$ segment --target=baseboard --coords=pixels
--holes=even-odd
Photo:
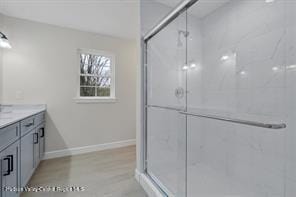
[[[164,197],[163,193],[161,193],[151,180],[143,173],[140,173],[136,168],[135,173],[135,178],[139,183],[145,191],[149,197]]]
[[[73,148],[61,150],[54,151],[48,152],[45,153],[44,158],[43,160],[61,157],[69,156],[87,153],[104,150],[117,148],[124,147],[137,144],[135,139],[129,139],[131,140],[120,141],[108,143],[101,144],[88,146]]]
[[[139,169],[135,169],[135,178],[139,183],[140,181],[140,177],[141,173],[137,170]]]

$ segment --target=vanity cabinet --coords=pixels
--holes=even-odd
[[[33,148],[34,162],[34,168],[38,168],[37,167],[40,161],[40,141],[39,128],[37,128],[34,132],[33,142],[34,150]]]
[[[21,137],[21,170],[21,186],[23,187],[27,184],[33,173],[35,171],[43,157],[44,151],[45,122],[44,124],[45,120],[44,113],[39,113],[41,114],[38,114],[33,117],[28,118],[23,122],[26,122],[26,124],[21,125],[21,133],[25,135]],[[31,127],[31,129],[29,132],[26,125],[33,124],[35,126]]]
[[[1,185],[0,197],[16,197],[20,196],[19,188],[26,186],[37,167],[44,154],[45,136],[45,122],[44,111],[36,115],[26,118],[18,122],[0,129],[0,170],[1,174],[0,179],[0,187]]]
[[[38,151],[39,153],[38,158],[39,156],[39,161],[43,159],[45,151],[45,125],[43,122],[38,128],[37,130],[39,139],[38,141],[39,143],[39,147],[38,145],[39,150]],[[39,163],[38,161],[37,163]]]
[[[26,185],[33,173],[35,168],[34,167],[34,153],[33,155],[34,149],[34,138],[35,130],[33,130],[31,131],[21,138],[21,179],[20,177],[21,186],[23,187]]]
[[[35,117],[33,116],[28,118],[27,118],[21,121],[21,134],[22,136],[26,134],[26,133],[30,131],[36,126],[35,121]]]
[[[19,164],[18,166],[19,160],[19,147],[20,149],[19,141],[17,141],[5,149],[0,153],[1,157],[1,173],[2,171],[1,182],[2,190],[1,197],[15,197],[19,196],[19,191],[18,193],[17,189],[19,186],[19,182],[18,178],[19,174]]]

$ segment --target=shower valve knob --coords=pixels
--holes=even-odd
[[[178,98],[183,98],[185,90],[184,92],[184,89],[181,87],[177,88],[175,90],[175,96]]]

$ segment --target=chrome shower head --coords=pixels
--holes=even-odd
[[[185,36],[183,37],[186,38],[189,36],[189,32],[187,31],[179,30],[178,33],[178,40],[177,45],[178,47],[182,47],[183,45],[182,41],[181,36]]]

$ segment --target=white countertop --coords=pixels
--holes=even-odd
[[[1,108],[0,115],[0,128],[2,128],[19,121],[31,116],[37,114],[46,110],[46,105],[1,105],[0,108]]]

